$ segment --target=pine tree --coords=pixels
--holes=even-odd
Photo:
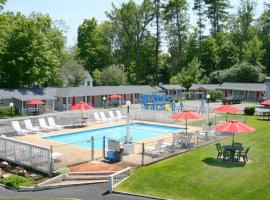
[[[197,26],[198,24],[199,32],[199,46],[200,50],[201,50],[203,35],[203,30],[205,27],[204,20],[205,22],[204,13],[205,13],[204,8],[204,1],[202,0],[194,0],[194,4],[193,9],[197,15],[198,17]]]
[[[205,4],[207,9],[206,9],[205,13],[210,21],[211,26],[211,34],[215,37],[217,33],[222,31],[224,24],[227,21],[229,12],[226,10],[231,7],[228,0],[204,0]]]

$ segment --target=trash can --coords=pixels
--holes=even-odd
[[[120,151],[118,152],[116,152],[116,156],[117,156],[116,160],[120,162],[121,161],[123,160],[124,148],[120,148]]]
[[[107,159],[111,162],[116,162],[117,160],[117,152],[115,151],[108,151],[107,154]]]

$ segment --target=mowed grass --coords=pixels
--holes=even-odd
[[[249,125],[256,128],[256,132],[239,134],[235,137],[235,141],[244,143],[244,147],[251,147],[249,154],[251,162],[245,166],[238,164],[222,163],[215,160],[216,154],[216,150],[214,144],[165,160],[155,164],[137,169],[133,171],[130,177],[116,188],[117,191],[121,191],[174,199],[179,199],[206,200],[213,199],[217,200],[222,199],[239,200],[270,199],[270,121],[259,121],[257,117],[248,117],[246,121]],[[232,138],[230,137],[220,142],[222,144],[230,144]]]

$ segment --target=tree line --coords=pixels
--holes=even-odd
[[[78,29],[77,44],[71,48],[65,48],[64,24],[53,22],[49,16],[38,13],[33,13],[27,17],[19,13],[1,12],[6,0],[0,0],[0,87],[9,87],[58,86],[64,85],[75,86],[80,84],[85,78],[85,70],[89,72],[94,79],[94,85],[144,84],[155,85],[162,83],[182,84],[186,88],[190,87],[192,83],[221,83],[226,81],[235,82],[262,82],[270,72],[270,5],[265,3],[263,13],[255,19],[256,2],[249,0],[241,0],[237,12],[233,13],[228,0],[194,0],[194,4],[190,5],[186,0],[144,0],[140,3],[136,3],[132,0],[127,1],[118,6],[112,4],[112,9],[106,12],[107,20],[100,23],[94,18],[85,19]],[[197,25],[192,25],[189,20],[188,11],[189,6],[193,9],[193,14],[197,16]]]

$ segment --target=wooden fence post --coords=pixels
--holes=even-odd
[[[50,162],[51,160],[50,165],[49,173],[51,174],[53,172],[54,168],[54,164],[53,155],[52,156],[53,152],[53,147],[54,146],[50,145]]]
[[[91,161],[95,160],[94,159],[94,136],[91,136]]]
[[[103,158],[105,158],[105,148],[106,144],[105,146],[106,140],[105,136],[103,136]]]
[[[144,157],[145,151],[144,153],[145,149],[145,146],[143,141],[142,146],[142,157],[141,166],[144,166]]]

